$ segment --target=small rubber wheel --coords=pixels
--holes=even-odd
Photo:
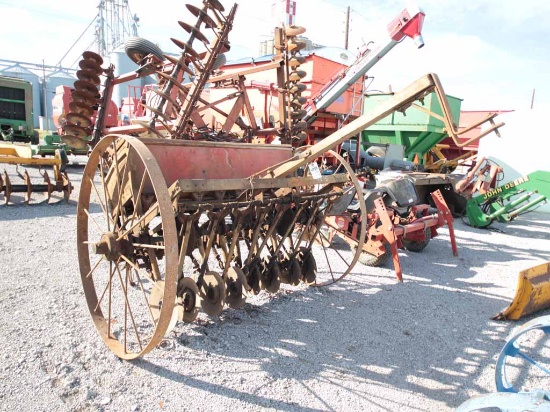
[[[227,63],[227,58],[225,54],[219,54],[216,58],[216,59],[212,68],[212,70],[216,70],[223,66]]]
[[[391,256],[391,247],[389,243],[385,243],[384,246],[385,251],[382,255],[378,256],[363,251],[359,257],[359,261],[366,266],[373,267],[379,267],[384,265],[388,261]]]
[[[153,54],[161,60],[164,60],[163,52],[159,47],[150,41],[139,37],[132,37],[125,42],[125,51],[128,57],[137,64],[140,64],[140,61],[149,54]]]
[[[429,243],[431,238],[431,229],[426,227],[425,232],[425,240],[421,241],[415,241],[404,239],[402,240],[404,248],[409,251],[417,253],[422,252]]]
[[[369,155],[377,157],[385,157],[386,153],[386,152],[383,148],[376,146],[370,146],[366,151]]]

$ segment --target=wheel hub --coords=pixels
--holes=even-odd
[[[131,253],[132,249],[131,243],[126,239],[122,239],[118,240],[116,234],[112,232],[108,232],[103,234],[99,242],[92,245],[93,252],[97,254],[103,254],[108,261],[118,261],[122,255],[128,255]]]

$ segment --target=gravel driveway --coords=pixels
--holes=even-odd
[[[400,252],[405,282],[397,284],[391,263],[382,268],[367,268],[359,263],[345,280],[323,289],[287,286],[272,296],[263,292],[249,299],[242,310],[225,310],[219,319],[200,314],[196,324],[178,324],[161,346],[135,362],[122,361],[112,355],[100,339],[90,319],[80,281],[76,244],[76,199],[83,167],[71,166],[69,175],[76,189],[70,203],[23,205],[21,197],[11,196],[16,205],[0,206],[0,254],[1,258],[0,293],[0,410],[43,411],[149,411],[214,410],[235,411],[279,410],[288,411],[451,411],[470,397],[494,391],[494,364],[509,332],[530,318],[516,322],[490,321],[490,317],[508,305],[514,295],[519,270],[550,260],[550,215],[534,212],[508,224],[494,224],[490,230],[473,229],[456,219],[455,225],[459,256],[452,256],[447,227],[419,254]]]

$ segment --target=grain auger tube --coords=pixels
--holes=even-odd
[[[77,242],[81,277],[89,309],[102,339],[118,357],[130,359],[144,355],[155,347],[178,320],[191,323],[196,317],[200,308],[210,316],[218,315],[226,305],[233,308],[242,307],[247,295],[262,291],[275,292],[282,283],[322,286],[336,282],[348,274],[357,260],[365,234],[365,224],[359,226],[359,248],[346,250],[324,242],[323,223],[332,212],[351,200],[350,192],[361,192],[361,187],[348,163],[339,157],[338,173],[324,175],[315,173],[316,159],[328,150],[392,112],[405,107],[433,89],[435,75],[426,75],[369,113],[355,120],[319,143],[297,152],[289,145],[276,145],[142,138],[120,135],[107,135],[94,147],[84,170],[77,212]],[[366,213],[364,202],[360,196],[362,214]]]

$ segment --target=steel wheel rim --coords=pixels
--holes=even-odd
[[[312,244],[311,251],[313,258],[317,264],[317,277],[309,286],[320,287],[330,285],[344,279],[351,271],[359,259],[364,243],[366,231],[366,206],[363,196],[358,196],[358,200],[362,217],[356,243],[344,256],[338,249],[333,241],[329,241],[329,237],[320,229],[315,236],[316,238]],[[328,151],[333,156],[338,160],[339,164],[338,168],[343,167],[348,176],[349,184],[353,186],[357,193],[362,194],[362,188],[353,170],[347,161],[340,155],[333,151]],[[338,259],[340,263],[348,266],[343,270],[336,270],[335,263],[331,258]],[[328,256],[328,251],[331,251],[331,257]],[[324,278],[320,278],[319,274],[323,274]],[[341,238],[337,231],[336,237]],[[324,268],[320,263],[324,263]]]
[[[93,321],[102,339],[112,352],[122,359],[134,359],[147,353],[161,342],[173,316],[177,285],[177,267],[174,263],[178,260],[176,229],[171,202],[161,170],[153,156],[142,141],[136,138],[125,136],[110,135],[103,138],[93,150],[84,171],[77,210],[77,244],[82,284],[90,313]],[[106,161],[102,158],[106,151],[115,141],[117,145],[128,144],[128,148],[142,163],[155,195],[163,235],[164,257],[164,279],[163,304],[159,311],[158,320],[154,322],[151,317],[149,331],[140,336],[141,325],[137,324],[134,318],[132,304],[129,297],[133,267],[127,262],[125,253],[115,262],[106,260],[104,256],[91,258],[89,233],[91,224],[101,231],[102,225],[92,218],[89,211],[92,192],[98,195],[95,199],[101,199],[100,191],[104,189],[106,175],[97,168]],[[112,324],[117,322],[111,311],[111,301],[113,292],[117,294],[116,285],[121,287],[124,317],[124,336],[117,335],[111,330]],[[109,264],[107,284],[97,292],[93,279],[100,276],[100,267],[104,267]],[[107,202],[107,194],[103,190],[105,203],[100,205],[107,228],[111,225],[110,215],[112,211]],[[116,169],[110,168],[117,177],[122,179],[121,185],[130,183],[121,176],[121,169],[117,165],[119,152],[114,150]],[[144,301],[148,299],[143,283],[147,279],[142,279],[138,271],[136,283],[142,291]],[[102,308],[107,293],[109,310],[106,317]],[[139,348],[129,348],[129,339],[135,339]],[[145,307],[150,311],[149,303],[137,302],[140,308]],[[94,182],[95,177],[99,177],[99,188]],[[144,207],[142,202],[138,200],[137,206]],[[135,213],[135,221],[142,220]],[[121,260],[124,261],[122,271],[120,267]],[[143,176],[141,186],[147,180]],[[122,175],[126,174],[127,169],[123,169]],[[128,337],[131,332],[136,338]],[[129,226],[135,223],[128,220]]]

